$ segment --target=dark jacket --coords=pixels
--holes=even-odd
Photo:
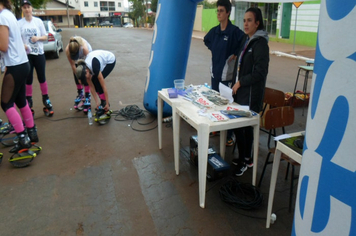
[[[205,35],[204,39],[204,43],[212,53],[212,77],[220,82],[222,80],[222,76],[226,61],[231,55],[238,55],[239,47],[242,41],[244,35],[246,34],[236,26],[232,24],[229,19],[226,29],[222,32],[219,25],[214,27]],[[223,80],[232,80],[231,78],[229,79],[223,78]]]
[[[237,68],[240,68],[238,72],[238,79],[240,82],[240,87],[234,97],[235,102],[241,105],[249,105],[250,109],[258,113],[261,111],[263,102],[265,85],[268,72],[269,60],[269,56],[268,35],[266,31],[258,30],[251,38],[248,43],[245,50],[241,52],[243,53],[237,61]]]

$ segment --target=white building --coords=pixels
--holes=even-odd
[[[45,8],[39,9],[34,9],[33,14],[45,20],[51,20],[59,27],[72,27],[76,26],[80,27],[97,25],[103,21],[109,21],[115,25],[113,26],[121,26],[123,22],[123,18],[127,12],[127,8],[124,4],[127,0],[111,0],[106,1],[94,0],[68,0],[68,7],[65,0],[52,0],[47,3]]]

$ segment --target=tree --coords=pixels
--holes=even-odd
[[[203,8],[206,9],[213,9],[217,8],[217,1],[213,2],[210,2],[206,0],[202,1],[204,2],[199,2],[198,5],[203,5]]]
[[[152,0],[151,3],[151,10],[152,12],[156,12],[157,10],[158,0]]]
[[[131,9],[129,13],[129,17],[134,21],[135,26],[138,26],[140,22],[139,23],[139,19],[141,22],[143,18],[144,20],[145,10],[145,5],[144,0],[129,0],[129,1],[131,4]]]
[[[13,2],[12,0],[13,6],[13,11],[17,19],[23,18],[22,17],[22,13],[21,4],[22,0],[14,0]],[[51,0],[31,0],[32,7],[35,9],[45,8],[46,4]]]

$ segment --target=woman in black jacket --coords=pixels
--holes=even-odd
[[[237,73],[236,82],[232,88],[235,102],[241,105],[248,105],[251,110],[257,113],[261,112],[267,75],[268,74],[269,58],[268,33],[264,30],[262,14],[259,8],[250,8],[245,12],[244,21],[244,30],[248,38],[237,62]],[[252,155],[253,131],[253,127],[245,127],[234,130],[239,153],[239,159],[233,159],[232,164],[237,165],[237,169],[235,173],[236,176],[241,176],[247,168],[253,166]]]

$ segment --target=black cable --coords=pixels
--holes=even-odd
[[[115,120],[119,121],[130,120],[134,120],[140,118],[145,118],[145,115],[143,110],[141,109],[136,105],[129,105],[123,108],[118,111],[114,111],[113,114],[115,114]],[[118,117],[120,116],[124,118],[125,119],[119,119]]]
[[[139,129],[133,127],[134,121],[135,121],[140,125],[148,125],[152,123],[157,119],[155,118],[150,121],[146,123],[142,123],[138,121],[140,120],[138,119],[147,118],[145,114],[145,113],[150,114],[150,113],[146,111],[141,109],[136,105],[129,105],[117,111],[115,111],[111,114],[115,115],[114,120],[119,121],[124,121],[131,120],[131,124],[130,125],[131,129],[135,131],[142,132],[150,131],[156,129],[158,125],[155,126],[155,127],[143,130]]]
[[[238,182],[235,178],[230,177],[227,182],[223,184],[219,190],[219,194],[221,199],[225,202],[231,205],[236,208],[247,210],[257,209],[261,206],[263,199],[262,194],[258,191],[256,187],[250,184]]]

